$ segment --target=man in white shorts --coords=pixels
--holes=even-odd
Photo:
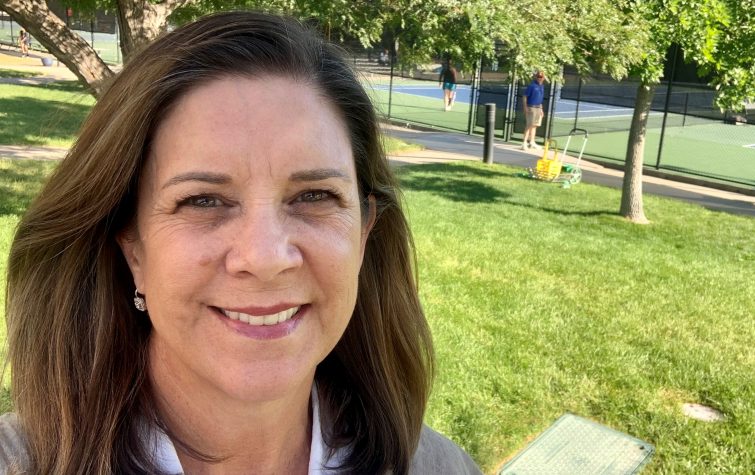
[[[523,107],[526,119],[526,124],[522,146],[523,150],[533,149],[540,150],[541,148],[535,141],[537,127],[541,126],[543,115],[543,110],[544,88],[543,84],[545,77],[543,71],[537,71],[533,77],[533,79],[526,89],[523,95]]]

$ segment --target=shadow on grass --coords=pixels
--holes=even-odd
[[[3,125],[0,129],[0,143],[24,145],[43,145],[47,143],[44,138],[64,140],[72,140],[91,108],[89,105],[64,103],[65,102],[43,100],[26,97],[11,97],[0,99],[0,110],[4,112]]]
[[[399,173],[402,188],[407,190],[429,192],[453,201],[486,203],[495,202],[559,215],[572,216],[619,216],[618,211],[609,209],[587,210],[579,210],[541,205],[519,201],[510,193],[503,192],[497,187],[480,182],[479,179],[521,179],[521,172],[511,172],[498,170],[494,168],[482,168],[462,163],[454,164],[432,164],[414,165],[402,167]]]
[[[408,190],[429,192],[453,201],[466,202],[489,202],[506,200],[510,195],[499,190],[492,186],[479,182],[476,178],[493,178],[507,176],[507,174],[493,170],[477,168],[461,165],[435,164],[416,165],[404,166],[399,175],[401,187]]]
[[[40,75],[40,73],[36,72],[15,70],[9,69],[0,68],[0,78],[30,78],[35,77]]]
[[[453,417],[450,422],[450,432],[460,439],[458,440],[473,459],[479,460],[484,445],[480,439],[478,428],[482,426],[479,413],[466,407],[461,407],[459,411]]]
[[[39,88],[47,90],[51,90],[68,92],[83,93],[88,93],[88,91],[84,88],[80,82],[76,81],[56,81],[44,84],[30,85],[29,87]]]
[[[54,167],[56,163],[33,161],[13,161],[12,169],[0,168],[0,215],[22,215],[36,195]]]
[[[504,201],[508,205],[526,208],[559,215],[572,216],[620,216],[618,212],[614,210],[601,210],[579,211],[566,209],[552,208],[533,205],[525,203],[509,201]]]

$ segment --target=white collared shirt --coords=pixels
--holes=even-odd
[[[347,451],[340,448],[330,459],[325,449],[325,445],[322,434],[319,405],[316,384],[312,388],[311,394],[312,416],[312,423],[310,453],[308,468],[308,475],[335,474],[337,470],[327,469],[328,466],[338,466],[346,455]],[[161,429],[154,428],[150,435],[150,443],[153,448],[153,457],[157,466],[161,471],[172,474],[183,474],[184,472],[172,441]]]

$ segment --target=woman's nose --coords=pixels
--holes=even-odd
[[[232,274],[243,274],[252,275],[261,281],[268,282],[273,281],[284,274],[300,267],[303,262],[303,257],[299,247],[299,237],[296,232],[297,226],[273,205],[260,205],[247,210],[238,217],[237,226],[233,227],[234,236],[230,237],[232,244],[226,256],[226,270]]]

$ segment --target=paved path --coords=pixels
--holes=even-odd
[[[47,147],[27,146],[23,145],[19,146],[13,145],[0,145],[0,158],[21,159],[55,160],[64,158],[68,150],[67,148]]]
[[[29,84],[38,84],[64,80],[77,80],[76,76],[64,65],[60,63],[50,54],[38,52],[32,52],[26,57],[22,57],[21,53],[14,48],[8,48],[7,46],[0,50],[0,69],[10,69],[24,73],[24,72],[33,74],[34,75],[26,78],[0,78],[0,83]],[[51,66],[43,66],[42,62],[42,58],[49,58],[53,61]]]
[[[384,128],[385,133],[404,140],[424,145],[426,150],[404,154],[393,158],[399,163],[423,163],[445,161],[470,160],[482,161],[483,152],[483,139],[477,136],[448,132],[415,130],[386,124]],[[679,199],[700,205],[712,210],[721,211],[755,217],[755,196],[731,192],[644,175],[643,180],[643,193]],[[533,167],[540,156],[537,152],[522,151],[514,144],[497,141],[494,145],[494,162],[525,168]],[[621,189],[623,179],[623,171],[617,170],[583,160],[581,166],[583,173],[583,181]]]

